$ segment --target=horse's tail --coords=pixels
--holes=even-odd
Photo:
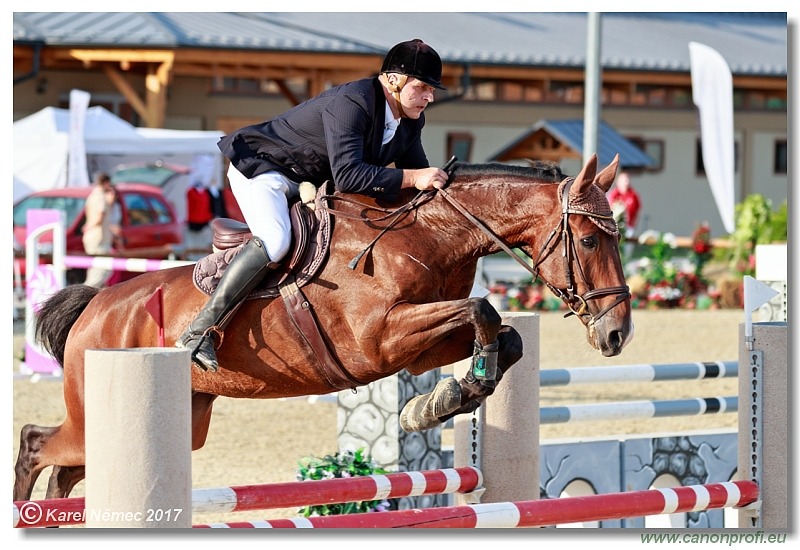
[[[69,285],[56,293],[45,301],[35,316],[36,320],[35,335],[37,341],[41,343],[44,349],[63,367],[66,342],[70,329],[91,300],[96,296],[100,289],[84,285]]]

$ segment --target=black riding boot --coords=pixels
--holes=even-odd
[[[206,304],[175,344],[178,346],[192,350],[191,360],[202,370],[216,372],[219,367],[215,352],[214,333],[218,336],[221,344],[222,329],[218,326],[228,314],[244,300],[270,269],[274,269],[278,264],[271,262],[263,243],[259,238],[255,237],[247,242],[228,267],[219,282],[217,287]]]

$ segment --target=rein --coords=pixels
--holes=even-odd
[[[449,194],[445,189],[438,190],[446,200],[471,222],[493,240],[496,244],[530,273],[536,279],[540,277],[538,267],[551,242],[561,226],[564,246],[563,254],[567,284],[563,291],[544,280],[545,285],[569,307],[570,311],[565,317],[575,314],[580,317],[588,314],[593,322],[597,321],[609,311],[630,297],[628,285],[587,291],[583,296],[576,294],[574,279],[571,268],[571,258],[570,253],[575,254],[574,241],[568,224],[569,214],[593,216],[602,218],[606,217],[581,210],[569,208],[568,202],[569,190],[575,179],[567,178],[562,194],[562,213],[561,220],[550,233],[535,260],[522,251],[533,261],[533,266],[529,265],[487,227]],[[593,315],[588,310],[588,300],[594,299],[613,294],[618,294],[617,298],[613,303],[602,310],[597,315]],[[581,277],[586,280],[581,268]]]

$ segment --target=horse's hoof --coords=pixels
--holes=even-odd
[[[427,430],[442,424],[439,418],[447,415],[458,409],[461,405],[461,386],[455,378],[450,377],[440,381],[430,393],[415,397],[408,402],[401,412],[399,419],[401,428],[406,432],[417,432]]]

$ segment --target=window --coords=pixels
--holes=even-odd
[[[648,172],[659,172],[663,170],[664,162],[664,140],[649,139],[632,136],[625,136],[628,140],[653,159],[655,164],[644,170]]]
[[[127,194],[123,197],[128,214],[129,221],[131,226],[148,225],[155,223],[155,217],[153,212],[150,207],[149,202],[144,196],[136,194]]]
[[[447,159],[455,155],[459,161],[466,162],[471,162],[471,151],[474,137],[469,133],[447,133]]]
[[[152,196],[150,203],[155,213],[156,223],[163,224],[167,224],[172,222],[172,218],[169,211],[168,207],[160,200]]]
[[[773,173],[776,175],[787,175],[787,162],[788,164],[787,155],[788,155],[787,148],[787,140],[783,139],[784,140],[776,140],[774,150],[774,156]]]
[[[13,226],[26,226],[27,220],[27,211],[30,209],[50,209],[61,210],[65,215],[65,223],[66,227],[71,226],[79,215],[82,215],[86,199],[81,197],[43,196],[29,196],[18,203],[13,210]]]

